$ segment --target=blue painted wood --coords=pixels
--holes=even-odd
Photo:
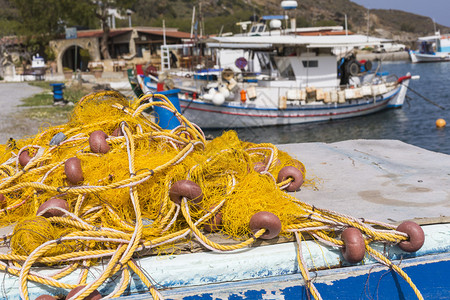
[[[417,299],[414,292],[407,282],[396,273],[384,266],[378,265],[364,265],[311,272],[311,276],[315,285],[323,299],[341,299],[345,300],[366,299],[389,300],[402,300]],[[179,288],[161,291],[166,300],[185,300],[234,299],[268,299],[305,300],[309,299],[300,274],[294,274],[260,279],[231,282],[193,287]],[[402,261],[396,261],[410,277],[422,294],[425,299],[450,299],[450,280],[448,280],[448,271],[450,267],[450,252],[437,255],[432,255],[409,259]],[[137,300],[152,299],[149,294],[121,297],[122,300]]]

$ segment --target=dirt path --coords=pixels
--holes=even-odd
[[[42,121],[30,120],[26,115],[26,109],[17,106],[21,104],[21,99],[32,96],[32,95],[43,91],[41,88],[33,86],[21,82],[19,83],[0,83],[0,144],[5,144],[10,137],[17,139],[23,138],[25,136],[34,135],[39,132],[39,128],[43,125]]]

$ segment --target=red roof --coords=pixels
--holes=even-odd
[[[100,30],[89,30],[77,31],[77,36],[78,38],[95,37],[102,37],[103,33],[103,30],[99,29]],[[110,34],[109,32],[109,37],[113,37],[130,32],[133,30],[131,29],[111,29]]]
[[[77,38],[95,37],[100,38],[104,32],[100,29],[98,30],[85,30],[77,32]],[[166,29],[165,34],[167,37],[180,38],[190,38],[190,33],[182,32],[172,28],[168,28],[170,29]],[[140,27],[135,29],[139,32],[150,34],[163,36],[165,31],[161,28],[150,28]],[[111,29],[108,37],[113,37],[121,35],[127,33],[131,32],[134,28],[125,28],[121,29]]]
[[[189,38],[191,37],[190,33],[183,32],[170,30],[166,30],[165,33],[165,35],[168,37],[181,38]],[[163,36],[165,32],[161,29],[148,29],[150,30],[144,29],[137,29],[137,31],[150,34],[159,35]]]

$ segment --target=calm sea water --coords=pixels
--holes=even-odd
[[[450,62],[439,63],[413,64],[406,62],[382,62],[381,70],[400,77],[409,72],[413,75],[420,75],[420,79],[410,81],[410,88],[447,109],[443,110],[428,102],[411,91],[407,92],[407,101],[401,109],[392,109],[361,117],[317,123],[258,128],[237,129],[240,139],[256,143],[267,142],[277,144],[312,142],[323,142],[327,143],[355,139],[391,139],[398,140],[433,151],[450,154]],[[446,127],[440,129],[436,128],[435,121],[440,118],[445,119],[447,123]],[[204,132],[216,137],[222,133],[218,130]]]

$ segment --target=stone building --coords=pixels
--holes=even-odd
[[[102,58],[100,50],[100,44],[103,32],[102,30],[86,30],[78,31],[75,38],[65,38],[51,41],[50,46],[55,53],[56,61],[56,72],[61,74],[66,69],[86,71],[96,69],[101,69],[106,72],[120,71],[131,65],[138,64],[152,64],[158,69],[160,65],[160,48],[164,43],[169,44],[182,44],[191,40],[191,36],[189,33],[181,32],[174,28],[138,27],[132,27],[128,28],[123,28],[111,29],[108,44],[111,59],[106,60]]]

